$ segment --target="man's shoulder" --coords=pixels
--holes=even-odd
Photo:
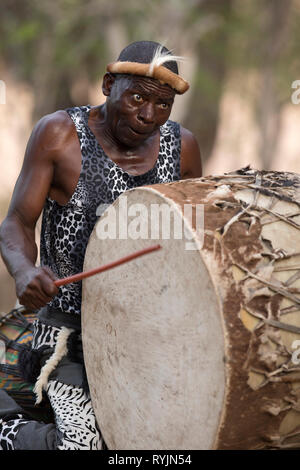
[[[181,138],[181,141],[183,145],[197,145],[197,140],[193,133],[188,129],[184,127],[179,123],[173,120],[170,119],[165,123],[164,128],[165,128],[167,132],[172,132],[176,134],[177,136]]]
[[[183,137],[185,139],[195,139],[195,137],[193,133],[188,129],[184,127],[178,122],[171,119],[168,119],[164,125],[165,128],[167,128],[175,130],[180,132],[182,138]]]
[[[58,110],[54,112],[43,116],[37,123],[35,127],[46,132],[58,133],[59,132],[66,132],[72,128],[73,128],[73,124],[68,114],[65,110]]]
[[[182,178],[194,178],[202,176],[202,167],[201,154],[197,138],[195,136],[191,131],[181,126],[181,156],[182,166],[181,168]]]
[[[36,124],[33,130],[33,136],[40,141],[42,141],[48,149],[49,148],[54,149],[63,145],[66,140],[74,133],[74,125],[68,114],[65,110],[58,110],[54,112],[46,115],[41,118]]]
[[[184,127],[181,124],[180,126],[180,130],[182,137],[186,140],[194,140],[195,138],[194,134],[188,129]]]

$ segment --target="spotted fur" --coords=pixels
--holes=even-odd
[[[49,381],[47,392],[50,402],[55,414],[57,428],[62,435],[61,441],[57,448],[60,450],[102,450],[102,441],[100,433],[98,429],[95,416],[89,395],[84,392],[81,388],[67,385],[57,381]]]
[[[0,419],[0,450],[15,450],[14,443],[16,437],[20,427],[28,423],[28,420],[22,418],[22,415],[17,415],[16,418],[5,421],[2,419]]]

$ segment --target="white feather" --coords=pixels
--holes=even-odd
[[[166,62],[176,61],[181,61],[185,60],[184,57],[172,55],[170,51],[164,51],[166,52],[162,52],[163,46],[158,46],[153,56],[149,69],[149,76],[152,76],[154,72],[154,68],[159,66]]]

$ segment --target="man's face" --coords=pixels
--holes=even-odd
[[[107,103],[108,121],[114,137],[122,144],[129,147],[136,147],[140,145],[152,135],[166,122],[170,115],[175,95],[175,91],[167,85],[160,84],[157,80],[141,77],[134,76],[130,77],[125,76],[119,78],[113,83]]]

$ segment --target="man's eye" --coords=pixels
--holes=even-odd
[[[168,109],[170,105],[167,103],[160,103],[159,106],[161,109]]]
[[[137,94],[134,94],[133,96],[135,101],[140,102],[142,102],[143,99],[141,95]]]

